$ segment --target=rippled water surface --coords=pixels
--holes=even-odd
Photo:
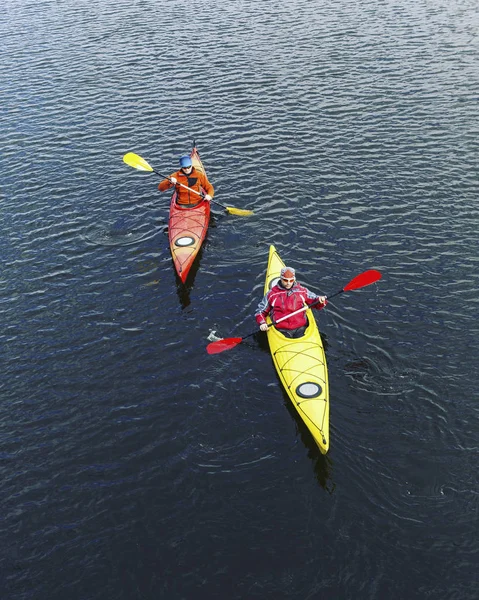
[[[478,599],[478,297],[478,10],[473,0],[401,2],[245,1],[191,3],[186,0],[95,2],[5,0],[0,24],[1,60],[1,344],[3,361],[0,410],[0,596],[1,600],[207,599],[381,599],[388,598],[474,600]],[[339,296],[317,315],[330,369],[331,445],[328,456],[321,456],[277,379],[265,339],[258,334],[229,352],[211,356],[204,351],[209,333],[243,336],[255,330],[254,311],[261,296],[270,243],[298,272],[299,280],[316,291],[331,295],[364,269],[380,269],[384,279],[370,287]],[[194,138],[220,203],[255,210],[251,218],[230,215],[216,206],[206,242],[184,287],[174,273],[167,239],[168,195],[157,192],[158,177],[126,167],[121,157],[130,150],[143,156],[161,172],[175,171],[178,156],[190,150]]]

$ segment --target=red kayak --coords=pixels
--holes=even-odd
[[[170,248],[175,268],[182,282],[184,283],[206,235],[210,219],[210,202],[200,199],[199,203],[190,207],[176,204],[176,190],[171,199],[168,229]],[[190,154],[194,168],[205,173],[196,145]]]

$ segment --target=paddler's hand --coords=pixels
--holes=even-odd
[[[206,200],[209,201],[211,201],[212,197],[208,194],[206,194],[202,197]]]
[[[176,185],[177,181],[178,180],[174,177],[170,177],[169,179],[170,183],[173,183],[171,184]]]
[[[318,296],[316,302],[316,306],[319,310],[325,307],[327,303],[327,297],[325,296]]]
[[[261,323],[260,326],[260,330],[263,331],[263,332],[268,330],[268,324],[266,323]]]

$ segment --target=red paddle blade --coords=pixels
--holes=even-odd
[[[213,342],[207,345],[206,349],[209,354],[216,354],[233,348],[242,342],[243,338],[240,337],[236,338],[228,338]]]
[[[346,285],[343,289],[343,291],[355,290],[366,286],[371,284],[379,280],[382,276],[380,272],[376,270],[369,270],[362,273],[357,276]]]

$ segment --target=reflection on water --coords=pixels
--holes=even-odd
[[[323,456],[315,444],[316,447],[313,450],[312,446],[307,456],[313,461],[314,467],[314,472],[317,480],[321,487],[331,495],[335,491],[336,485],[332,477],[333,460],[331,458],[329,454]],[[301,432],[301,439],[306,446],[308,443],[312,445],[312,441],[308,442]]]
[[[269,354],[270,354],[269,348],[269,344],[266,332],[261,332],[258,327],[258,330],[251,338],[257,345],[261,350]],[[274,365],[271,360],[271,367],[274,371]]]

